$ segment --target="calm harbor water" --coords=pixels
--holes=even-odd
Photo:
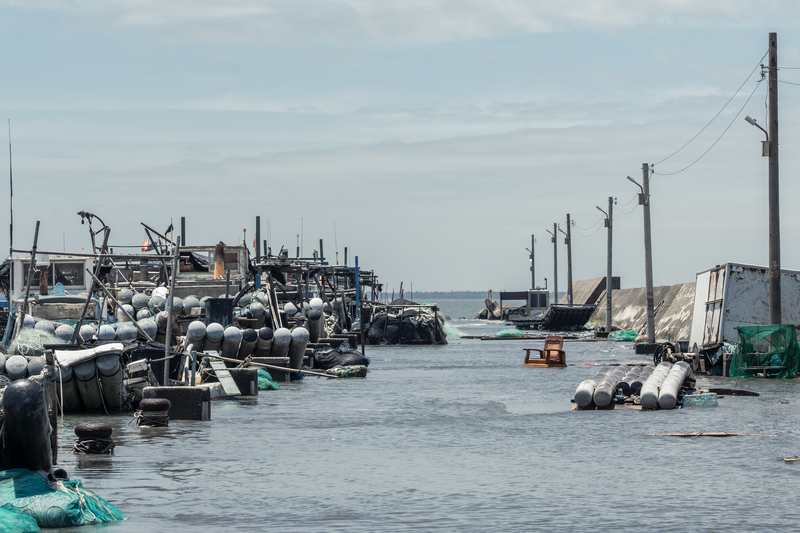
[[[578,383],[598,370],[591,365],[548,370],[522,367],[523,346],[537,347],[542,342],[463,340],[441,347],[367,348],[372,363],[366,379],[331,380],[314,378],[282,385],[282,390],[262,392],[257,398],[214,402],[211,422],[172,422],[169,428],[140,428],[126,424],[131,416],[111,417],[117,447],[114,456],[76,456],[68,453],[74,440],[73,427],[90,416],[68,416],[59,424],[60,466],[128,514],[128,521],[73,531],[135,532],[150,531],[494,531],[796,531],[800,522],[796,496],[800,491],[800,465],[787,464],[781,459],[800,453],[800,385],[797,381],[702,379],[700,385],[737,387],[760,392],[761,397],[724,397],[718,407],[642,413],[637,411],[571,412],[570,400]],[[602,363],[637,360],[630,346],[605,341],[565,343],[568,363]],[[650,432],[724,431],[778,435],[774,437],[693,438],[651,437]],[[492,334],[504,325],[469,319],[450,323],[466,334]]]

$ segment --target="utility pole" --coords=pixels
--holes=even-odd
[[[554,295],[553,304],[558,304],[557,277],[557,238],[558,230],[557,225],[555,222],[553,225],[553,231],[545,230],[552,235],[551,242],[553,243],[554,257],[554,272],[553,283]]]
[[[535,238],[533,234],[531,236],[530,260],[531,266],[530,264],[531,276],[531,289],[534,290],[536,289],[535,278],[535,262],[534,264],[535,256],[534,252],[535,248]]]
[[[568,304],[571,308],[573,305],[573,289],[572,266],[571,243],[571,222],[570,215],[569,212],[566,216],[567,224],[567,231],[565,235],[565,243],[567,246],[567,264],[568,268],[567,273],[567,282]]]
[[[647,331],[648,343],[655,343],[654,308],[653,278],[652,273],[651,230],[650,207],[649,178],[649,165],[644,162],[642,166],[643,176],[643,208],[645,248],[646,288],[647,322]]]
[[[606,292],[606,332],[610,334],[612,326],[612,295],[613,287],[612,264],[612,231],[613,209],[613,197],[608,197],[608,211],[606,212],[597,205],[597,209],[604,213],[606,217],[604,226],[608,228],[607,261]]]
[[[769,318],[770,324],[782,324],[781,309],[780,229],[779,202],[779,166],[778,151],[779,147],[778,126],[778,100],[777,33],[769,33],[768,92],[769,118],[768,126],[769,152],[769,246],[769,282],[768,286]]]
[[[633,178],[627,175],[627,179],[634,183],[640,188],[641,192],[639,196],[639,205],[643,205],[644,225],[645,257],[646,283],[647,328],[648,343],[655,343],[653,280],[652,275],[651,234],[650,223],[650,205],[649,182],[649,165],[644,162],[642,166],[643,176],[643,186],[638,184]]]

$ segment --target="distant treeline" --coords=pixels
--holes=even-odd
[[[485,299],[488,295],[488,291],[456,291],[442,292],[438,291],[434,292],[414,291],[412,297],[416,300],[454,299]],[[404,293],[404,297],[409,298],[412,296],[411,292],[406,290]]]

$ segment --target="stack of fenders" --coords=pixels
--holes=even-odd
[[[590,379],[581,382],[575,391],[574,401],[578,409],[612,409],[620,405],[639,406],[644,410],[661,409],[670,409],[681,406],[684,395],[694,392],[694,381],[690,364],[683,362],[672,364],[664,361],[657,366],[652,364],[640,365],[629,365],[623,364],[613,367],[603,367]]]

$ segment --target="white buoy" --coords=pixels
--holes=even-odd
[[[292,331],[292,340],[289,350],[290,368],[300,369],[302,366],[305,353],[309,340],[309,332],[306,328],[300,327],[295,327]]]
[[[151,297],[149,301],[149,307],[153,309],[165,310],[166,298],[161,296],[160,294],[156,294],[154,293]]]
[[[150,337],[154,340],[158,332],[158,328],[156,322],[153,318],[147,318],[137,321],[139,325]],[[140,334],[137,329],[137,335],[141,335]],[[142,339],[146,339],[143,335]]]
[[[5,369],[6,373],[10,379],[15,380],[25,378],[27,374],[28,362],[26,358],[20,355],[13,355],[6,360]]]
[[[249,294],[244,294],[239,300],[237,303],[238,306],[244,308],[250,305],[250,304],[252,300],[252,296]]]
[[[121,304],[130,304],[134,294],[132,290],[127,288],[122,288],[118,293],[116,297],[117,301]]]
[[[227,358],[235,359],[237,355],[242,338],[242,330],[234,326],[228,326],[224,331],[224,335],[220,355]]]
[[[97,369],[102,386],[102,392],[106,407],[112,409],[120,409],[127,399],[127,391],[123,386],[123,373],[118,354],[106,354],[97,357],[95,361]]]
[[[169,294],[169,290],[166,287],[162,286],[156,288],[152,290],[152,295],[156,295],[165,300],[166,300]]]
[[[263,305],[257,301],[252,301],[248,308],[248,316],[250,316],[257,321],[254,326],[255,329],[258,329],[264,326],[266,321],[266,311]]]
[[[193,296],[188,296],[182,300],[183,305],[183,315],[190,315],[194,309],[201,306],[199,301],[197,297]]]
[[[199,352],[203,352],[206,333],[206,327],[204,323],[200,321],[193,321],[188,325],[186,337],[184,344],[185,348],[192,344],[192,350]]]
[[[138,310],[135,316],[136,316],[137,321],[140,320],[152,317],[152,314],[148,308],[143,308],[139,310]]]
[[[41,320],[36,322],[34,329],[45,332],[54,336],[55,332],[55,327],[56,327],[54,323],[48,320]]]
[[[179,315],[182,313],[184,304],[182,299],[176,296],[174,297],[173,298],[173,304],[172,308],[175,315]]]
[[[74,331],[74,327],[67,324],[63,324],[58,326],[55,330],[55,336],[62,340],[66,342],[70,342],[72,338]]]
[[[93,325],[89,324],[83,324],[79,331],[79,338],[82,344],[90,341],[94,339],[96,335],[96,331]]]
[[[284,306],[284,310],[285,312],[288,316],[292,316],[296,314],[298,310],[296,306],[292,303],[291,302],[287,302]]]
[[[149,302],[149,299],[147,295],[143,293],[137,293],[133,295],[131,301],[131,305],[137,310],[148,306]]]
[[[674,408],[677,402],[677,395],[685,379],[692,376],[691,366],[687,363],[683,361],[679,361],[673,365],[669,373],[661,384],[658,400],[659,407],[663,409],[670,409]]]
[[[97,336],[99,340],[105,341],[115,339],[116,333],[113,327],[106,324],[100,326]]]
[[[324,303],[322,299],[318,297],[315,297],[310,300],[309,304],[312,309],[318,310],[322,310]]]
[[[42,356],[35,356],[30,358],[28,362],[28,366],[27,371],[29,376],[36,376],[40,374],[44,368],[46,364],[46,359]]]
[[[218,323],[211,323],[206,326],[206,336],[204,346],[204,351],[220,351],[222,341],[224,337],[224,327]]]
[[[97,410],[102,409],[103,405],[100,387],[96,375],[96,367],[95,360],[93,359],[76,365],[72,368],[77,382],[77,387],[83,403],[88,410]]]
[[[608,368],[601,368],[592,378],[582,381],[577,388],[574,397],[576,404],[580,407],[585,407],[591,404],[593,397],[595,388],[602,379],[612,371]]]
[[[138,329],[131,323],[127,322],[118,325],[116,329],[116,338],[121,341],[128,340],[133,340],[137,338],[138,334]]]
[[[643,409],[653,409],[658,402],[658,397],[659,389],[661,385],[671,369],[672,364],[667,362],[661,362],[655,369],[642,387],[640,397],[641,404]]]
[[[271,353],[271,357],[286,357],[288,353],[290,345],[292,341],[292,332],[286,328],[279,328],[274,331],[274,335]]]

